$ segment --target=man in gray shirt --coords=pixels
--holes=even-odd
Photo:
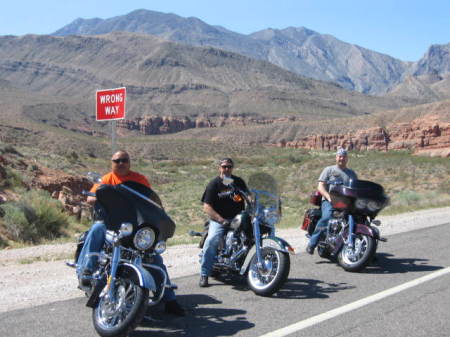
[[[338,148],[336,155],[336,165],[326,167],[322,172],[318,180],[318,189],[322,196],[321,211],[322,213],[321,218],[318,222],[314,232],[312,234],[307,247],[306,252],[312,255],[316,246],[317,246],[320,236],[327,228],[329,219],[330,219],[332,212],[331,198],[329,192],[329,186],[333,184],[341,184],[348,185],[351,180],[356,180],[357,176],[355,172],[347,167],[348,156],[346,150],[342,148]]]

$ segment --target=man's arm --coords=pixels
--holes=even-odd
[[[211,205],[207,203],[203,203],[203,209],[206,214],[213,220],[219,223],[221,223],[225,221],[225,219],[216,212]]]
[[[96,201],[96,197],[90,196],[88,196],[87,199],[87,203],[90,205],[94,205]]]
[[[331,197],[327,190],[327,184],[323,181],[319,181],[318,186],[317,188],[320,193],[324,198],[330,202],[331,202]]]

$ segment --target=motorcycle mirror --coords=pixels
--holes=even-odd
[[[226,177],[226,175],[223,179],[222,183],[226,186],[227,186],[231,185],[234,181],[235,180],[230,177]]]
[[[87,174],[87,178],[92,182],[97,183],[101,183],[101,175],[99,173],[95,172],[88,172]]]

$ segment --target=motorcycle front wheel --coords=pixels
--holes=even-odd
[[[351,272],[356,272],[361,270],[367,266],[375,253],[376,247],[376,242],[374,238],[366,235],[358,234],[354,238],[354,248],[346,245],[342,248],[338,255],[338,262],[341,267],[345,270]]]
[[[287,279],[290,269],[290,258],[288,254],[281,252],[270,247],[264,247],[261,251],[264,267],[265,268],[258,268],[256,253],[252,258],[247,275],[248,284],[254,293],[261,296],[269,296],[278,291]]]
[[[132,280],[120,278],[116,280],[115,287],[114,299],[112,300],[106,295],[100,298],[98,304],[93,311],[93,322],[95,329],[99,335],[104,337],[121,336],[127,336],[142,320],[146,311],[149,293],[148,289],[145,289],[134,283]]]

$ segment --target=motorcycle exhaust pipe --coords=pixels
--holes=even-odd
[[[243,247],[242,249],[237,252],[234,256],[232,256],[230,263],[234,263],[241,255],[248,251],[248,247]]]

